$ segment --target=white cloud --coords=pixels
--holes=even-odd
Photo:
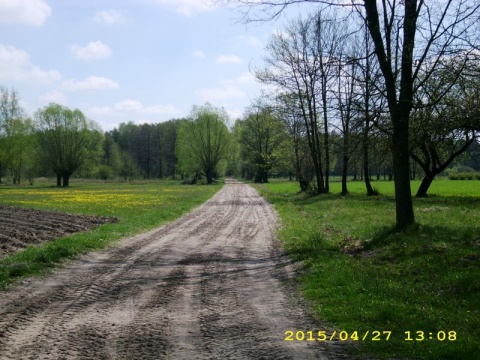
[[[208,88],[200,89],[197,93],[202,102],[214,102],[218,100],[225,100],[233,98],[242,98],[246,97],[245,92],[238,88],[231,85],[228,85],[222,88]]]
[[[221,55],[217,57],[216,61],[217,63],[232,64],[240,64],[243,62],[242,59],[235,55],[231,54],[229,55]]]
[[[183,15],[190,17],[198,13],[213,10],[215,7],[213,0],[157,0],[157,3],[162,6],[175,9],[175,11]]]
[[[118,110],[123,111],[137,111],[142,110],[143,106],[141,102],[129,99],[122,101],[115,104],[115,108]]]
[[[93,114],[96,115],[104,116],[107,115],[113,115],[115,110],[108,106],[94,106],[90,108],[89,107],[88,112]]]
[[[263,42],[256,37],[254,36],[240,36],[237,38],[249,46],[257,48],[263,48],[264,46]]]
[[[205,52],[201,50],[198,50],[194,51],[192,55],[193,55],[193,57],[201,58],[205,58],[206,56]]]
[[[66,95],[62,92],[57,90],[53,90],[53,91],[47,93],[39,97],[39,102],[42,104],[48,104],[52,102],[66,106],[68,102],[67,99]]]
[[[119,84],[112,80],[104,77],[90,76],[82,80],[71,79],[66,81],[62,83],[62,88],[69,91],[86,90],[92,90],[113,89],[118,88]]]
[[[133,121],[136,123],[151,123],[158,122],[159,118],[163,120],[169,119],[180,116],[182,112],[178,108],[171,104],[157,104],[149,106],[145,106],[142,102],[130,99],[127,99],[116,103],[112,106],[93,106],[87,109],[86,114],[92,118],[101,118],[100,122],[103,128],[109,130],[118,125],[118,121]]]
[[[128,20],[124,12],[117,10],[104,10],[96,13],[94,19],[95,21],[109,25],[120,24],[124,23]]]
[[[140,114],[157,115],[178,115],[181,111],[173,105],[169,104],[159,104],[148,106],[146,106],[139,101],[130,99],[127,99],[122,101],[115,104],[114,107],[116,110],[126,112],[132,112]]]
[[[107,45],[100,41],[93,42],[89,42],[86,46],[82,47],[74,44],[71,48],[72,54],[77,58],[81,60],[86,61],[96,60],[108,57],[112,54],[112,51]]]
[[[34,26],[42,26],[51,13],[51,8],[45,1],[41,0],[0,0],[0,23],[5,24],[13,24],[17,23],[26,24]]]
[[[251,84],[256,82],[255,78],[250,72],[246,72],[244,73],[236,79],[236,82],[240,84]]]
[[[0,80],[26,81],[44,84],[50,84],[62,78],[62,75],[56,70],[43,70],[32,64],[28,53],[13,46],[0,44]]]

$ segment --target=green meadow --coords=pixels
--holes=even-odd
[[[395,210],[393,182],[376,181],[372,184],[380,192],[380,196],[366,197],[363,182],[349,182],[350,195],[340,196],[341,183],[331,183],[331,194],[315,196],[302,195],[296,182],[275,181],[256,187],[278,209],[283,225],[278,233],[288,253],[303,265],[298,279],[300,287],[319,319],[325,320],[332,330],[345,331],[343,335],[349,334],[353,359],[473,359],[478,357],[480,332],[480,186],[479,180],[465,181],[440,180],[433,182],[429,198],[413,199],[417,224],[400,233],[394,231]],[[412,185],[412,192],[416,191],[420,183],[416,180]],[[379,331],[381,336],[372,336],[372,331]],[[387,332],[392,332],[387,341]]]

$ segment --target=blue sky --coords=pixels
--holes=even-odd
[[[79,109],[92,119],[98,122],[104,130],[111,130],[121,122],[154,123],[189,115],[192,105],[201,105],[208,101],[214,105],[224,107],[233,118],[242,115],[243,111],[260,92],[260,86],[249,72],[249,64],[260,66],[265,53],[264,47],[269,37],[285,20],[259,24],[244,24],[239,21],[241,14],[238,10],[226,7],[209,5],[199,0],[0,0],[0,85],[17,90],[28,115],[52,102]]]

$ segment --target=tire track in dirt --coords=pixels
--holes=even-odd
[[[320,343],[291,343],[283,341],[285,330],[316,330],[324,328],[305,314],[301,302],[290,296],[280,282],[287,282],[291,275],[289,259],[283,254],[275,240],[276,216],[271,206],[251,187],[231,180],[211,200],[182,218],[156,230],[122,241],[114,248],[84,256],[43,280],[30,280],[3,293],[0,299],[0,359],[250,359],[342,359],[342,349],[338,346]]]

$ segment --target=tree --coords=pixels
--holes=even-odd
[[[15,119],[10,122],[9,137],[5,139],[8,150],[7,167],[13,179],[13,184],[20,184],[21,178],[23,174],[26,174],[31,184],[32,180],[33,163],[29,160],[36,160],[36,139],[34,135],[34,130],[32,122],[30,119]]]
[[[22,146],[24,135],[26,135],[28,125],[25,122],[24,112],[19,103],[19,97],[15,90],[10,90],[0,87],[0,168],[5,167],[10,173],[13,179],[14,184],[20,182],[20,178],[25,150],[29,147],[27,143]]]
[[[293,166],[301,191],[304,192],[311,190],[310,185],[314,177],[315,171],[312,158],[310,152],[307,137],[307,130],[298,102],[298,97],[293,93],[288,94],[281,94],[276,97],[275,111],[278,118],[282,119],[287,132],[289,136],[287,141],[283,142],[282,146],[286,154],[285,159]]]
[[[226,176],[238,176],[244,178],[248,178],[245,170],[247,165],[246,161],[242,158],[241,153],[241,147],[240,145],[242,129],[242,125],[243,121],[241,119],[237,118],[231,130],[231,139],[232,139],[227,156],[227,161]]]
[[[255,169],[254,181],[258,183],[267,183],[270,172],[275,164],[275,153],[285,136],[282,122],[274,115],[271,107],[263,105],[259,103],[247,110],[246,114],[241,126],[241,133],[240,140],[242,151],[242,157],[252,164]]]
[[[89,160],[98,160],[100,158],[103,136],[98,125],[92,121],[88,121],[79,109],[72,110],[60,105],[52,103],[44,108],[37,111],[35,115],[36,123],[35,125],[38,132],[43,155],[45,159],[57,176],[57,186],[62,186],[67,187],[71,176],[77,169]]]
[[[290,23],[284,32],[280,32],[272,36],[267,46],[268,56],[265,60],[266,69],[254,71],[256,76],[263,83],[276,85],[286,94],[295,94],[304,122],[311,156],[315,171],[316,179],[316,190],[318,194],[326,192],[324,177],[322,149],[322,136],[320,123],[319,104],[318,94],[321,75],[319,69],[321,55],[316,43],[317,29],[317,18],[311,17],[306,20],[301,19]]]
[[[410,141],[411,145],[410,155],[420,166],[424,172],[424,178],[415,196],[420,197],[426,197],[429,188],[435,177],[446,169],[455,159],[466,151],[474,142],[480,132],[480,84],[478,80],[479,70],[474,68],[469,76],[461,76],[457,84],[450,89],[438,102],[435,97],[440,96],[444,85],[450,83],[443,78],[453,76],[449,66],[445,71],[432,75],[422,88],[417,95],[417,103],[425,102],[435,105],[419,106],[414,110],[411,122],[412,133]]]
[[[465,0],[448,0],[435,4],[428,5],[422,0],[406,0],[397,4],[395,0],[383,1],[380,12],[376,0],[364,0],[365,15],[369,31],[374,44],[378,63],[384,78],[386,87],[386,97],[393,129],[391,137],[392,143],[393,168],[395,179],[396,215],[397,228],[404,228],[414,222],[414,216],[410,184],[409,145],[409,130],[411,113],[413,106],[414,95],[426,80],[435,73],[446,58],[459,55],[464,66],[469,62],[469,55],[479,43],[478,36],[472,34],[480,5],[476,2]],[[451,85],[459,78],[453,75]],[[463,70],[461,65],[456,75],[460,75]],[[403,14],[398,12],[403,8]]]
[[[358,111],[355,106],[358,96],[356,93],[358,87],[359,75],[359,63],[355,60],[358,56],[354,47],[356,44],[355,37],[349,41],[345,42],[346,54],[339,56],[338,77],[337,75],[338,88],[335,94],[338,104],[337,109],[339,120],[339,129],[341,133],[341,141],[339,145],[341,149],[342,165],[342,194],[348,194],[347,181],[349,162],[358,144],[358,137],[354,135],[358,134],[358,120],[360,116]]]
[[[112,175],[118,174],[122,166],[122,160],[120,155],[120,151],[118,145],[114,140],[113,135],[109,132],[104,133],[103,154],[102,164],[107,166],[111,169]]]
[[[353,8],[363,20],[358,22],[358,27],[366,25],[373,43],[376,57],[385,85],[384,95],[386,99],[392,126],[391,140],[392,146],[393,169],[395,180],[396,226],[399,230],[415,222],[410,184],[409,143],[409,130],[411,113],[413,106],[414,95],[424,82],[441,67],[445,59],[457,58],[460,64],[465,65],[472,61],[472,56],[480,46],[480,39],[478,35],[478,27],[480,4],[477,0],[442,0],[428,4],[423,0],[384,0],[380,2],[376,0],[366,0],[355,2],[347,2],[339,0],[270,0],[266,1],[248,0],[232,0],[226,2],[233,2],[251,6],[260,6],[267,14],[263,19],[271,19],[277,16],[289,5],[302,2],[313,4],[334,5]],[[452,87],[461,73],[465,70],[465,66],[458,66],[456,75],[451,77]]]
[[[371,186],[370,175],[372,162],[370,158],[373,157],[373,165],[376,165],[377,171],[377,179],[379,176],[379,164],[384,156],[379,157],[380,152],[376,152],[375,156],[371,156],[378,146],[372,141],[379,138],[374,133],[375,129],[375,125],[380,117],[385,114],[385,101],[382,95],[385,89],[381,74],[379,70],[378,65],[374,60],[374,54],[372,50],[373,45],[366,26],[362,30],[363,39],[356,41],[356,45],[359,50],[354,60],[358,65],[359,74],[356,82],[357,86],[357,94],[355,102],[355,109],[362,121],[361,130],[361,166],[363,170],[363,176],[368,197],[379,193]]]
[[[121,165],[119,170],[119,174],[123,177],[125,182],[128,180],[132,180],[132,178],[136,177],[140,172],[140,171],[137,164],[132,157],[127,151],[121,151],[120,157],[121,161]]]
[[[189,120],[184,122],[179,129],[178,140],[178,154],[179,160],[185,170],[192,172],[199,172],[206,177],[208,184],[212,183],[215,177],[219,177],[218,167],[221,160],[226,160],[227,153],[230,140],[230,134],[227,127],[228,120],[228,116],[224,109],[216,108],[208,103],[203,106],[194,106],[191,113]]]

